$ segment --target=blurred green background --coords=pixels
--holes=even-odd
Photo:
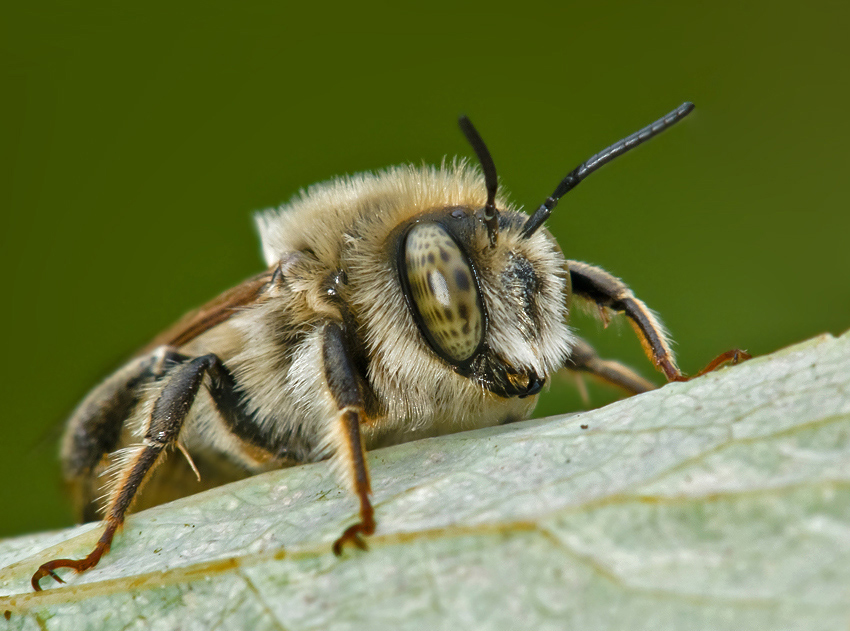
[[[493,152],[504,185],[518,203],[536,207],[569,169],[598,150],[690,99],[698,110],[679,126],[599,172],[564,199],[549,224],[568,256],[601,265],[623,278],[662,317],[677,340],[682,369],[693,373],[722,351],[739,346],[759,355],[827,331],[839,333],[850,327],[850,214],[848,210],[848,4],[761,2],[680,5],[630,2],[481,4],[462,8],[434,3],[369,8],[359,3],[240,8],[221,3],[126,6],[122,3],[10,4],[0,14],[2,257],[4,291],[0,483],[0,536],[64,526],[72,521],[59,481],[56,446],[64,417],[96,382],[178,316],[263,268],[250,213],[285,201],[299,188],[330,177],[410,161],[438,162],[444,154],[473,155],[455,126],[458,114],[470,114]],[[601,351],[653,374],[628,326],[602,328],[581,318],[574,320]],[[571,383],[557,381],[537,411],[548,415],[582,406]],[[593,388],[593,405],[612,400],[617,394]]]

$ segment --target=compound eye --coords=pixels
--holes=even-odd
[[[461,362],[471,357],[480,345],[483,337],[483,316],[479,294],[470,265],[463,252],[452,237],[439,223],[424,222],[415,225],[408,233],[405,244],[405,270],[413,304],[427,338],[436,352],[452,362]]]

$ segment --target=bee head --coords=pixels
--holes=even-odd
[[[443,208],[417,217],[402,239],[398,266],[407,305],[430,348],[457,371],[502,397],[527,396],[538,393],[552,372],[558,369],[568,357],[573,338],[566,324],[571,290],[566,262],[552,235],[540,229],[562,196],[603,165],[673,125],[693,110],[693,103],[685,103],[664,118],[602,150],[572,170],[530,217],[515,211],[500,211],[496,205],[498,182],[494,161],[481,137],[468,118],[461,117],[458,124],[477,155],[484,177],[486,200],[483,207]]]
[[[569,295],[569,278],[563,256],[553,237],[546,230],[527,237],[521,231],[528,217],[515,211],[499,211],[493,203],[492,210],[470,207],[449,207],[419,216],[409,227],[400,242],[398,267],[407,304],[423,338],[431,349],[457,372],[497,395],[504,397],[523,397],[537,394],[546,383],[550,374],[562,366],[573,340],[567,325],[567,299]]]
[[[524,397],[537,394],[546,383],[550,374],[562,366],[568,355],[573,339],[567,326],[569,279],[564,258],[553,237],[546,231],[537,231],[543,220],[531,227],[529,217],[514,211],[500,211],[495,204],[498,182],[494,161],[481,137],[468,118],[461,117],[458,124],[478,157],[484,177],[486,200],[483,206],[446,208],[418,217],[403,237],[399,255],[399,266],[406,301],[422,335],[433,351],[460,373],[501,397]]]

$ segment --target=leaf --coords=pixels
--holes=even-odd
[[[87,554],[100,533],[98,524],[0,542],[0,611],[10,611],[9,629],[375,629],[708,629],[846,629],[850,623],[850,334],[836,339],[828,335],[690,382],[676,384],[590,412],[526,422],[410,443],[369,453],[379,526],[368,553],[348,551],[339,559],[330,552],[331,543],[352,520],[356,505],[337,485],[324,462],[261,475],[131,516],[109,555],[94,569],[38,594],[31,592],[28,577],[46,559]]]

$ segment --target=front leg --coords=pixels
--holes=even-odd
[[[329,440],[335,452],[332,457],[341,468],[344,481],[349,483],[360,504],[359,516],[360,521],[346,529],[333,545],[334,554],[340,555],[345,544],[351,543],[363,549],[367,548],[361,535],[372,535],[375,530],[374,511],[369,498],[371,494],[370,481],[360,429],[360,423],[365,418],[364,399],[360,379],[351,355],[343,326],[335,322],[330,322],[324,326],[322,333],[322,359],[327,387],[338,413],[329,430]]]
[[[647,355],[665,375],[669,381],[685,381],[690,379],[682,373],[677,366],[668,335],[655,315],[642,301],[635,297],[630,288],[619,279],[602,269],[582,262],[571,260],[567,262],[574,296],[594,302],[599,308],[601,318],[607,322],[606,309],[625,313],[637,334]],[[710,363],[706,368],[699,372],[697,377],[728,362],[735,364],[751,357],[747,352],[736,349],[722,354]]]

